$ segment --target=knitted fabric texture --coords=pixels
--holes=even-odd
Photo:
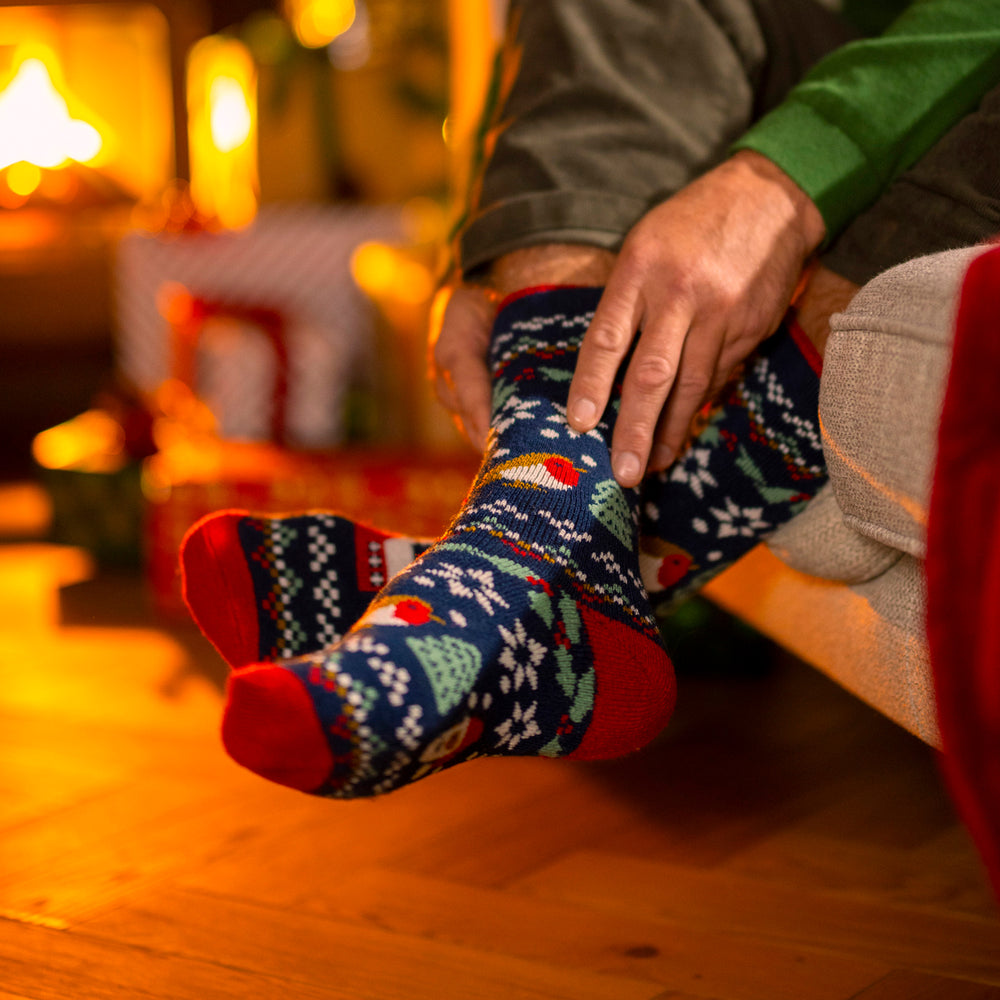
[[[568,428],[565,403],[579,345],[601,290],[562,288],[533,292],[510,301],[501,309],[492,336],[493,412],[488,452],[464,507],[444,537],[386,586],[344,640],[306,657],[240,668],[231,677],[222,738],[234,759],[265,777],[305,791],[339,798],[379,794],[473,757],[508,754],[608,758],[638,749],[657,734],[673,711],[674,677],[639,576],[637,550],[638,495],[620,488],[612,476],[608,446],[618,403],[612,404],[598,428],[583,436]]]

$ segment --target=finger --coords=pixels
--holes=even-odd
[[[669,467],[682,449],[689,435],[694,418],[704,404],[725,383],[728,373],[720,370],[725,335],[723,331],[706,332],[695,329],[687,339],[671,394],[661,414],[655,433],[647,470],[653,472]]]
[[[445,304],[436,303],[435,311],[439,317],[439,322],[432,324],[430,358],[430,365],[435,390],[439,400],[455,417],[461,429],[476,447],[484,448],[489,423],[491,382],[486,362],[490,331],[495,311],[494,296],[489,290],[472,287],[459,287],[450,292]]]
[[[490,408],[492,385],[485,358],[473,355],[468,355],[458,360],[447,377],[455,403],[453,413],[460,428],[473,445],[480,451],[485,450],[490,420]]]
[[[656,322],[643,330],[627,368],[622,387],[621,401],[612,443],[612,465],[616,480],[623,486],[633,486],[639,482],[646,466],[655,430],[675,380],[689,328],[690,314],[676,305],[671,310],[661,313]]]
[[[582,434],[595,427],[608,403],[617,371],[631,344],[640,323],[642,307],[638,289],[629,279],[620,276],[620,271],[617,267],[612,272],[588,329],[583,337],[567,402],[567,416],[571,427]]]

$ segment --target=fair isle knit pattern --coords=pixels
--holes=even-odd
[[[313,512],[289,516],[254,515],[242,510],[219,511],[202,519],[185,535],[180,554],[184,597],[194,620],[232,668],[262,661],[286,659],[328,646],[339,640],[360,617],[388,579],[426,549],[430,542],[392,535],[331,513]]]
[[[827,479],[819,426],[819,360],[804,335],[793,323],[783,326],[745,363],[743,375],[707,411],[701,428],[687,450],[670,469],[646,478],[642,485],[641,553],[642,575],[654,604],[667,607],[696,590],[801,510]]]
[[[363,613],[374,596],[396,572],[404,568],[429,546],[430,542],[398,537],[332,514],[317,513],[281,518],[243,519],[238,528],[243,549],[252,553],[250,564],[260,615],[258,660],[286,659],[322,648],[338,641]]]
[[[444,537],[388,584],[342,641],[308,655],[239,669],[231,676],[223,728],[224,743],[234,759],[267,778],[316,794],[345,798],[382,793],[474,757],[505,754],[606,758],[633,751],[652,739],[668,719],[674,700],[673,674],[639,576],[636,535],[638,496],[614,483],[608,452],[615,407],[596,430],[578,435],[565,422],[565,403],[579,344],[595,308],[600,290],[561,288],[529,293],[505,304],[498,317],[490,346],[494,385],[492,429],[486,457],[464,507]]]
[[[641,486],[640,572],[643,583],[656,606],[668,607],[692,593],[803,508],[826,480],[818,423],[819,362],[793,322],[776,333],[745,365],[743,374],[706,413],[692,445],[669,471],[646,477]],[[383,583],[429,547],[430,541],[391,535],[328,513],[310,513],[287,517],[250,516],[243,512],[221,512],[203,520],[189,535],[181,552],[185,581],[185,591],[193,617],[232,667],[260,660],[286,659],[320,649],[340,638],[360,618]],[[507,525],[503,507],[484,513],[498,532],[517,529],[516,520]],[[246,574],[253,585],[241,588],[230,581]],[[228,624],[236,616],[243,624],[236,632]]]

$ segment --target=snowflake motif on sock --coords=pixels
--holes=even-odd
[[[352,653],[359,653],[383,657],[389,655],[390,649],[388,645],[373,638],[368,632],[356,632],[347,636],[341,646],[342,650]]]
[[[342,634],[335,621],[326,617],[326,613],[320,611],[316,617],[316,627],[314,642],[316,646],[320,647],[330,645],[340,638]],[[339,614],[340,609],[337,608],[328,613],[333,614]]]
[[[527,421],[534,418],[534,411],[543,404],[541,400],[533,399],[523,400],[512,396],[500,407],[498,419],[493,423],[493,433],[498,436],[503,434],[518,421]]]
[[[763,512],[763,507],[750,507],[744,508],[735,503],[730,497],[725,497],[725,509],[710,507],[710,511],[718,521],[717,538],[725,538],[738,535],[744,537],[757,537],[772,526],[762,518]]]
[[[333,617],[340,617],[340,591],[336,584],[336,574],[330,576],[325,576],[319,579],[313,590],[313,597],[323,608],[329,614]]]
[[[382,772],[382,780],[373,787],[373,793],[380,794],[389,790],[394,786],[400,774],[412,764],[412,758],[403,750],[399,750]]]
[[[540,509],[536,516],[548,522],[558,538],[568,543],[588,543],[594,541],[591,532],[577,530],[575,520],[570,518],[558,518],[550,510]]]
[[[532,689],[538,689],[538,674],[537,669],[546,656],[546,647],[527,634],[526,630],[520,619],[514,619],[513,631],[498,625],[499,632],[505,642],[499,656],[499,661],[510,674],[500,677],[500,689],[506,694],[512,689],[517,692],[527,682]]]
[[[464,568],[452,563],[443,563],[437,567],[415,578],[420,582],[431,577],[436,577],[446,582],[450,595],[474,600],[492,617],[497,607],[508,608],[508,604],[495,588],[494,573],[489,570],[474,568]]]
[[[321,531],[318,524],[312,524],[307,529],[307,534],[310,539],[307,546],[308,551],[311,557],[309,568],[316,573],[323,571],[337,553],[336,545]]]
[[[668,474],[671,482],[686,484],[698,499],[703,499],[705,494],[705,487],[718,488],[718,483],[708,466],[713,452],[707,448],[691,448],[686,455],[670,469]]]
[[[515,702],[512,716],[495,728],[495,732],[500,738],[495,745],[495,749],[504,748],[510,752],[520,743],[535,736],[541,735],[541,730],[535,717],[538,706],[538,702],[534,700],[526,710],[519,702]]]

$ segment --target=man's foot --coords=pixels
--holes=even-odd
[[[180,546],[183,592],[189,611],[202,631],[232,668],[264,660],[281,660],[326,647],[340,639],[361,616],[378,590],[395,574],[429,546],[430,542],[388,534],[331,513],[308,513],[291,516],[254,515],[242,510],[219,511],[202,519],[189,530]]]
[[[518,297],[502,309],[492,336],[493,414],[488,452],[468,500],[446,535],[384,588],[345,639],[310,656],[243,667],[231,675],[222,733],[227,750],[241,764],[274,781],[317,794],[348,798],[387,791],[449,766],[478,756],[511,754],[605,758],[636,750],[655,736],[671,714],[675,695],[673,675],[639,578],[636,541],[637,495],[616,485],[607,451],[616,407],[610,407],[601,426],[583,436],[572,431],[565,421],[565,401],[578,347],[600,293],[598,289],[556,289]]]
[[[672,467],[648,477],[642,482],[641,561],[643,579],[655,604],[667,605],[698,589],[803,508],[827,480],[818,417],[820,359],[818,353],[791,318],[746,361],[743,373],[703,415],[691,445]]]

